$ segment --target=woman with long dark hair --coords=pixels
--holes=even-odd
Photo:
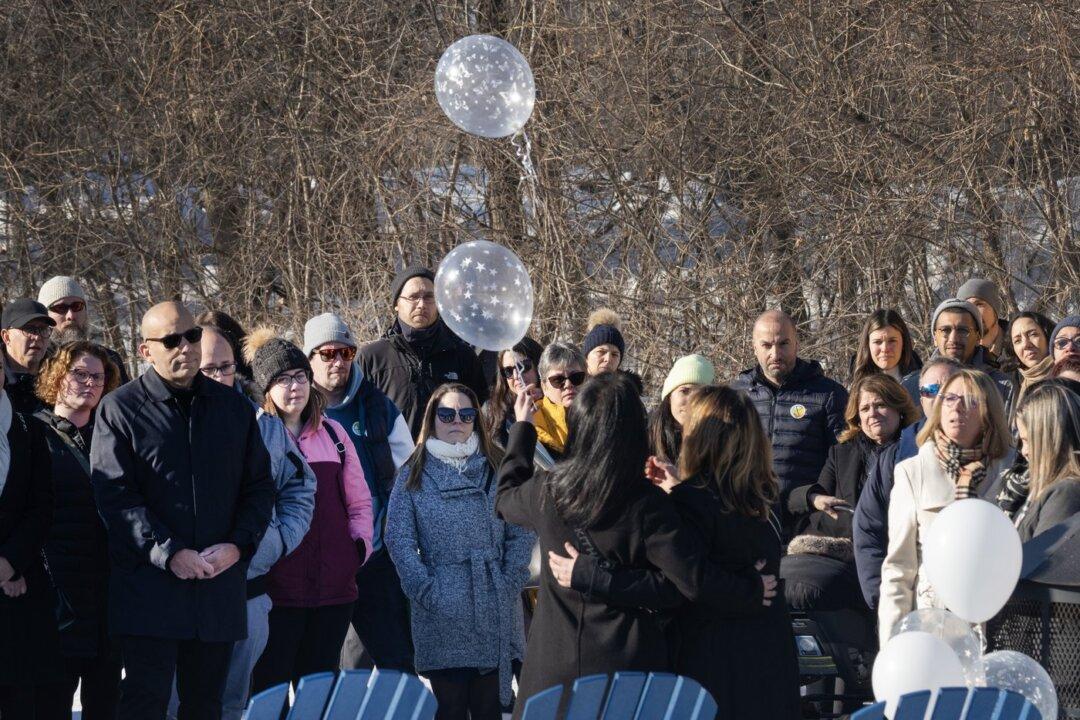
[[[436,720],[502,720],[502,708],[511,698],[512,662],[523,660],[524,632],[518,595],[528,578],[534,535],[495,517],[495,472],[502,455],[489,436],[474,392],[462,384],[448,383],[437,389],[428,402],[416,450],[399,472],[389,503],[385,540],[412,608],[411,623],[417,670],[428,678],[439,705]]]
[[[852,365],[852,384],[868,374],[883,372],[900,381],[908,374],[921,368],[922,363],[915,351],[908,326],[899,313],[891,309],[880,309],[870,314],[866,320],[860,333],[859,343]]]
[[[495,384],[490,398],[484,405],[483,410],[486,425],[494,442],[500,447],[505,447],[510,426],[514,423],[514,401],[527,385],[539,385],[539,366],[544,347],[530,337],[526,337],[509,349],[500,351],[497,355],[497,371]]]
[[[661,617],[645,608],[674,607],[684,602],[680,595],[725,612],[756,612],[776,597],[776,577],[760,574],[754,565],[724,566],[709,562],[702,539],[686,528],[668,497],[645,478],[644,469],[648,456],[647,417],[632,381],[619,373],[604,373],[585,384],[569,409],[566,451],[551,473],[535,473],[532,460],[537,431],[530,421],[534,410],[532,399],[524,392],[515,403],[516,424],[511,428],[506,457],[500,469],[496,510],[504,520],[537,531],[542,552],[568,552],[575,560],[572,571],[582,592],[561,586],[547,562],[542,565],[539,596],[520,684],[522,698],[559,683],[568,684],[579,676],[623,670],[660,671],[672,669],[671,647]],[[618,578],[596,585],[601,565],[660,572],[630,573],[627,587]],[[621,604],[609,603],[603,596],[619,596]]]

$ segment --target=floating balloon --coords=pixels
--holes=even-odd
[[[983,656],[982,663],[985,680],[984,686],[1014,691],[1024,697],[1036,707],[1044,720],[1055,720],[1058,716],[1058,701],[1054,685],[1047,671],[1031,657],[1015,651],[996,651]]]
[[[535,102],[535,85],[533,75],[527,60],[514,46],[502,39],[488,35],[472,35],[454,42],[443,54],[436,68],[435,87],[438,102],[449,119],[462,130],[486,138],[507,137],[520,131],[531,116]]]
[[[927,577],[937,596],[954,614],[971,623],[985,622],[995,616],[1010,598],[1019,578],[1022,559],[1021,541],[1009,518],[995,505],[980,499],[966,499],[951,503],[940,512],[927,533],[923,550]]]
[[[935,690],[945,687],[961,687],[965,686],[963,669],[957,656],[945,641],[926,632],[910,631],[893,636],[877,655],[872,672],[872,684],[876,700],[887,702],[886,715],[892,717],[899,697],[907,693],[924,690]]]
[[[981,644],[971,625],[947,610],[934,608],[925,608],[909,613],[894,627],[892,633],[893,637],[901,633],[916,631],[926,632],[944,641],[956,654],[962,666],[967,687],[983,686],[982,649]]]
[[[511,348],[525,336],[532,321],[534,302],[532,283],[523,263],[511,250],[489,241],[472,241],[454,248],[440,263],[435,280],[436,302],[444,322],[461,338],[475,347],[495,351]]]

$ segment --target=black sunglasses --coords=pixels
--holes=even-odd
[[[463,408],[457,411],[453,408],[439,407],[436,410],[436,416],[442,422],[448,424],[453,423],[455,419],[459,417],[462,422],[468,424],[473,423],[476,419],[478,412],[475,408]]]
[[[530,371],[534,368],[534,363],[530,360],[527,359],[522,361],[516,366],[504,366],[500,368],[500,372],[505,380],[511,380],[514,376],[519,366],[523,374]]]
[[[546,379],[549,385],[559,390],[563,389],[567,381],[576,387],[581,385],[585,382],[587,375],[583,370],[566,375],[554,375]]]
[[[145,342],[160,342],[165,348],[170,350],[175,349],[179,346],[182,340],[186,340],[190,344],[194,344],[200,342],[203,332],[202,327],[196,326],[182,333],[174,333],[158,338],[145,338]]]

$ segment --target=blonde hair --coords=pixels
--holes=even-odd
[[[718,494],[723,511],[768,520],[770,509],[779,496],[778,484],[772,469],[771,449],[758,415],[749,399],[741,393],[725,386],[702,386],[695,390],[691,399],[679,460],[680,478],[695,478],[699,484],[711,484]]]
[[[857,437],[862,432],[859,409],[861,402],[861,394],[865,392],[876,394],[889,407],[900,414],[899,429],[903,429],[919,418],[919,411],[902,385],[889,375],[882,373],[861,376],[852,386],[845,412],[846,427],[837,438],[840,443],[847,442]]]
[[[1069,390],[1053,382],[1047,382],[1040,385],[1027,394],[1018,406],[1017,417],[1027,430],[1027,454],[1029,458],[1029,494],[1032,501],[1036,500],[1057,482],[1071,478],[1080,478],[1080,400]]]
[[[989,460],[996,460],[1004,456],[1012,445],[1010,433],[1003,402],[996,384],[986,373],[968,368],[964,368],[957,371],[945,381],[935,399],[929,418],[917,437],[917,443],[921,445],[934,439],[936,432],[941,426],[942,398],[948,389],[959,382],[963,382],[963,396],[968,407],[977,407],[982,428],[981,445],[984,453]]]

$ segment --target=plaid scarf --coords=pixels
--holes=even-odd
[[[965,499],[975,497],[979,485],[986,476],[986,467],[984,461],[985,453],[981,445],[968,449],[962,448],[950,439],[940,429],[935,432],[936,455],[946,474],[955,486],[955,499]]]

